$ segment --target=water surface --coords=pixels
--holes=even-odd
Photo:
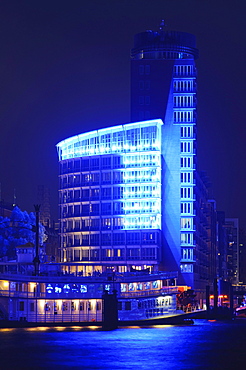
[[[230,369],[245,368],[246,364],[246,320],[238,320],[231,322],[214,322],[203,320],[196,320],[194,325],[188,326],[162,326],[147,328],[123,328],[113,331],[103,331],[98,329],[70,328],[0,329],[0,369],[7,369],[95,369],[102,370],[106,369],[113,370],[135,369],[139,370],[150,369]]]

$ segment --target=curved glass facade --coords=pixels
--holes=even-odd
[[[60,163],[60,204],[61,234],[61,261],[82,262],[93,265],[104,263],[105,265],[120,264],[125,267],[129,265],[136,265],[145,268],[150,265],[152,269],[158,261],[161,241],[162,185],[161,142],[163,124],[161,120],[153,120],[122,125],[78,135],[62,141],[57,145]]]

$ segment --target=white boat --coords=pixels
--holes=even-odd
[[[116,292],[118,301],[118,319],[119,325],[142,322],[152,322],[164,319],[183,316],[185,311],[177,307],[176,295],[181,291],[188,289],[188,287],[179,287],[175,285],[177,274],[161,272],[156,273],[138,272],[119,274],[112,272],[96,273],[92,276],[83,276],[79,273],[65,273],[64,264],[44,264],[38,276],[34,276],[33,270],[30,264],[21,265],[9,263],[1,266],[0,279],[0,313],[3,325],[9,324],[16,325],[53,325],[58,324],[68,325],[73,324],[86,325],[90,324],[101,325],[104,320],[104,311],[105,303],[103,297],[104,291],[108,292],[109,296]],[[196,307],[190,307],[190,311],[195,311]]]

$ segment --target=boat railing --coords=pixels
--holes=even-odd
[[[126,292],[121,292],[120,297],[123,298],[144,297],[142,296],[146,297],[160,295],[177,294],[178,292],[178,286],[172,286],[170,287],[166,287],[159,289],[142,291]]]
[[[179,310],[180,310],[186,313],[197,311],[201,310],[200,307],[193,305],[187,306],[181,305],[177,305],[176,309]]]
[[[61,323],[65,322],[69,323],[71,322],[75,323],[80,322],[90,322],[93,326],[93,322],[101,322],[102,320],[102,312],[90,313],[92,312],[82,313],[69,313],[47,312],[42,314],[35,313],[31,314],[32,313],[14,314],[8,318],[10,319],[8,320],[15,321],[29,322],[52,323]]]
[[[27,291],[20,291],[4,290],[0,290],[0,297],[18,298],[37,299],[44,299],[48,300],[59,299],[100,299],[102,295],[102,291],[93,292],[95,291],[86,292],[80,293],[82,292],[53,293],[50,293],[37,291],[33,292]]]
[[[122,273],[116,272],[110,272],[106,271],[101,273],[99,272],[90,273],[84,274],[80,271],[72,272],[69,273],[65,271],[59,271],[51,270],[47,269],[42,271],[37,275],[40,276],[60,276],[65,277],[63,276],[84,277],[91,277],[114,276],[115,278],[145,276],[151,276],[171,278],[176,278],[178,273],[174,272],[164,272],[160,271],[152,272],[144,272],[140,270],[137,272],[126,272]],[[17,275],[24,276],[22,275],[31,276],[35,276],[34,271],[30,270],[24,270],[20,271],[8,269],[4,271],[0,271],[0,276],[3,275]]]

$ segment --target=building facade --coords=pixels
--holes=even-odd
[[[102,267],[107,268],[115,268],[120,272],[125,272],[129,269],[144,269],[157,270],[161,252],[162,180],[161,151],[162,120],[153,120],[108,128],[79,135],[65,140],[58,144],[60,164],[60,196],[61,238],[61,261],[76,261],[85,262],[85,268],[84,273],[92,273],[96,271],[102,271]]]
[[[195,60],[198,55],[194,36],[186,33],[166,31],[162,25],[159,32],[148,31],[135,36],[135,42],[132,50],[131,83],[131,123],[81,134],[64,140],[57,145],[60,164],[60,209],[61,261],[79,262],[84,265],[84,273],[91,273],[109,268],[122,272],[132,270],[179,271],[179,283],[202,291],[213,278],[214,270],[209,268],[209,248],[214,247],[214,242],[208,246],[208,229],[213,223],[208,221],[208,197],[205,183],[197,171],[196,148],[196,73]]]

